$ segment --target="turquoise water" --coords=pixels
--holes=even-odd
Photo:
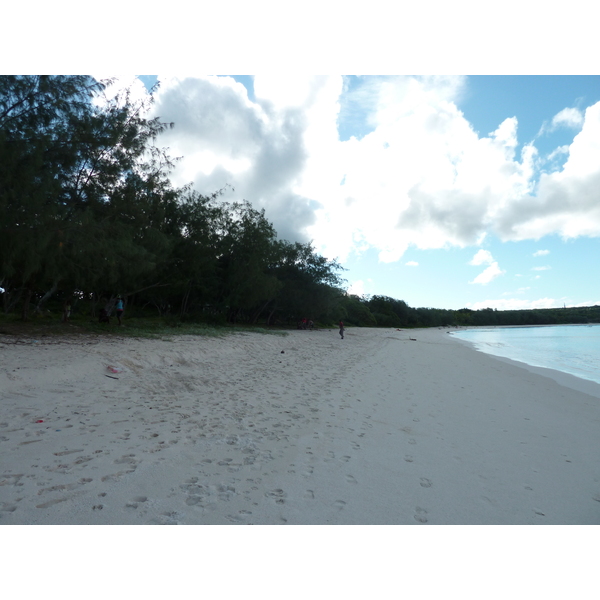
[[[486,353],[526,363],[532,366],[550,368],[592,381],[600,384],[600,325],[570,325],[566,326],[510,327],[482,328],[455,332],[451,335],[474,344],[477,349]]]

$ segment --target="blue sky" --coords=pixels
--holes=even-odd
[[[225,194],[228,201],[245,199],[265,211],[282,239],[312,241],[317,251],[343,264],[349,292],[361,295],[381,294],[405,300],[409,305],[444,308],[525,308],[600,304],[600,275],[597,263],[600,247],[600,76],[311,76],[289,75],[158,77],[162,84],[155,98],[153,113],[176,124],[161,141],[175,155],[184,157],[172,178],[177,185],[192,182],[196,189],[207,194],[229,184],[235,189]],[[147,87],[157,79],[141,77]],[[140,95],[146,91],[139,81]]]
[[[171,177],[176,185],[190,184],[207,195],[229,183],[236,190],[227,192],[225,200],[246,200],[265,211],[281,238],[313,243],[318,252],[340,261],[351,293],[390,295],[416,307],[520,308],[600,304],[598,257],[600,236],[600,79],[598,74],[596,21],[586,1],[572,0],[566,10],[548,11],[542,3],[508,0],[493,12],[470,0],[405,4],[400,13],[388,2],[374,0],[365,11],[340,11],[333,3],[276,5],[261,1],[248,5],[220,3],[189,19],[187,6],[176,2],[160,16],[122,3],[101,13],[77,9],[78,28],[57,9],[31,23],[26,7],[10,6],[6,20],[27,27],[27,33],[44,52],[14,54],[25,33],[17,26],[8,29],[1,41],[7,73],[90,73],[98,77],[119,76],[118,85],[133,85],[140,97],[148,92],[140,79],[122,73],[155,73],[144,82],[162,81],[151,114],[176,123],[159,141],[174,156],[184,156]]]

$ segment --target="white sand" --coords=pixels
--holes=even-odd
[[[343,342],[336,330],[290,332],[289,336],[234,334],[223,338],[183,337],[170,340],[30,340],[0,336],[0,524],[600,524],[600,386],[552,372],[553,378],[481,353],[440,330],[348,329]]]

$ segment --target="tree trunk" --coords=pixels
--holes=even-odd
[[[186,312],[189,299],[189,297],[191,290],[191,285],[188,285],[188,287],[182,299],[180,311],[180,319]]]
[[[46,292],[39,301],[34,311],[39,314],[41,312],[43,304],[56,292],[58,285],[58,279],[53,282],[51,289]]]
[[[267,300],[263,306],[255,313],[252,319],[252,324],[255,325],[258,319],[262,313],[271,302],[273,300]],[[268,318],[267,320],[267,325],[268,323]]]

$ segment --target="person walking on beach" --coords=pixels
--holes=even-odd
[[[344,338],[344,325],[342,320],[340,320],[339,323],[339,333],[341,337],[342,341]]]
[[[119,326],[123,325],[121,320],[124,310],[124,306],[123,301],[120,295],[118,297],[117,295],[116,308],[116,314],[118,321]]]

